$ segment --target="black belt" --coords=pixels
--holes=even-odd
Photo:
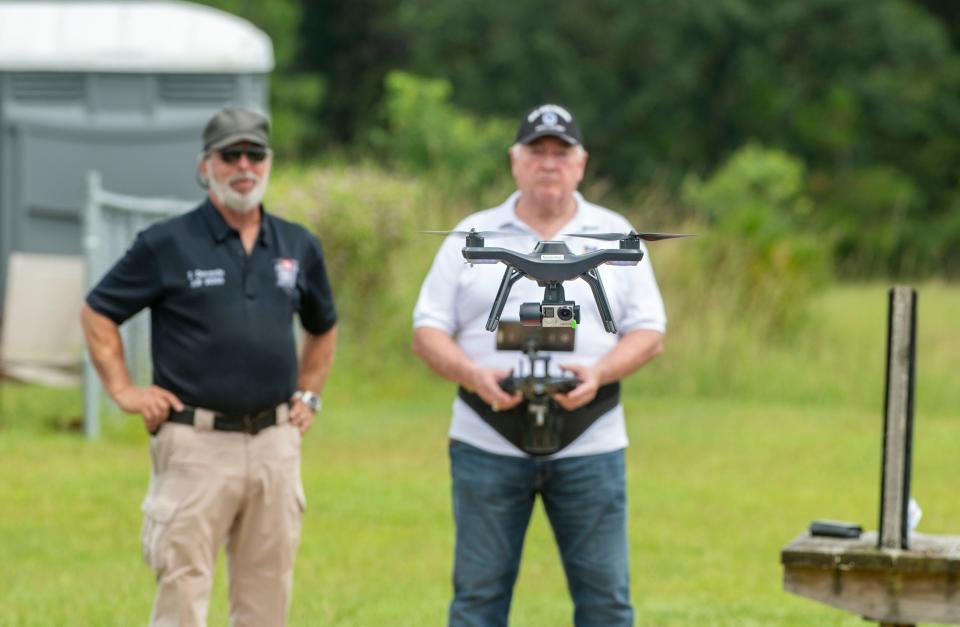
[[[213,430],[232,432],[241,432],[254,435],[265,429],[277,424],[277,407],[250,414],[229,414],[213,413]],[[168,421],[191,426],[195,425],[195,409],[188,408],[181,411],[174,411],[169,414]]]
[[[551,399],[552,409],[563,417],[560,433],[560,450],[570,444],[598,419],[620,403],[620,382],[600,386],[594,399],[589,403],[572,411],[565,410],[557,405]],[[486,422],[505,438],[520,449],[525,450],[523,443],[523,420],[528,418],[527,401],[522,402],[517,406],[508,410],[496,411],[476,394],[460,386],[457,395]]]

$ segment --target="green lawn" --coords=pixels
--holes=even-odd
[[[628,386],[626,398],[632,444],[628,452],[633,589],[639,626],[864,625],[861,619],[782,592],[779,550],[817,517],[848,519],[877,528],[882,398],[868,398],[882,376],[882,337],[871,339],[878,325],[883,333],[883,314],[858,305],[876,297],[877,288],[848,288],[832,291],[819,304],[841,331],[822,331],[831,344],[837,337],[850,344],[825,357],[823,345],[797,344],[797,378],[807,387],[831,375],[806,372],[830,362],[853,383],[848,399],[836,384],[822,398],[813,393],[780,400],[759,394],[747,401],[737,393],[689,396],[636,379]],[[344,368],[332,376],[321,420],[304,442],[304,476],[309,502],[297,567],[291,625],[443,625],[450,590],[451,522],[445,436],[452,389],[416,367],[377,395]],[[148,478],[147,440],[132,417],[108,416],[100,442],[85,442],[75,433],[55,428],[80,414],[80,393],[5,385],[0,390],[0,625],[143,625],[152,602],[153,582],[139,552],[140,503]],[[955,392],[929,382],[950,380],[960,364],[956,349],[960,339],[952,318],[923,319],[920,377],[929,374],[917,411],[913,492],[924,510],[921,532],[960,533],[960,500],[955,497],[960,414]],[[538,511],[529,535],[512,614],[513,626],[569,625],[571,611],[558,558],[542,511]],[[784,348],[771,348],[769,361],[736,362],[759,380],[784,368]],[[960,293],[941,287],[920,303],[930,312],[955,311]],[[226,624],[225,579],[219,572],[210,614],[210,625]]]

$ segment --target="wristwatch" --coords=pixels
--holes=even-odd
[[[321,408],[322,404],[321,398],[311,391],[307,390],[299,390],[294,393],[294,398],[298,400],[310,408],[312,412],[316,413]]]

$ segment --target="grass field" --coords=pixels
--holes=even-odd
[[[695,394],[686,387],[680,355],[708,377],[709,369],[679,337],[675,352],[627,385],[626,400],[632,446],[628,450],[633,588],[639,626],[864,625],[862,619],[781,592],[780,549],[817,517],[850,519],[876,529],[881,451],[884,287],[835,288],[816,303],[824,322],[787,346],[745,346],[716,377],[729,381],[728,389]],[[304,442],[304,476],[309,502],[297,567],[291,625],[443,625],[450,589],[451,521],[445,435],[452,389],[415,365],[375,393],[358,372],[342,367],[331,377],[322,418]],[[146,623],[154,587],[139,550],[140,504],[148,478],[147,440],[133,417],[108,416],[101,441],[91,443],[60,427],[81,413],[79,392],[6,385],[0,388],[0,625],[132,625]],[[960,533],[960,500],[955,497],[960,419],[955,373],[960,367],[960,290],[934,285],[921,290],[920,356],[913,492],[924,510],[921,532]],[[568,626],[571,612],[559,561],[543,513],[538,510],[528,538],[510,624],[521,626]],[[210,625],[226,624],[225,576],[219,571],[210,614]],[[715,359],[707,346],[701,359]]]

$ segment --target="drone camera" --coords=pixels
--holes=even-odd
[[[522,325],[530,327],[559,328],[575,328],[580,321],[580,307],[572,302],[572,301],[558,304],[523,303],[520,308],[520,320]]]

